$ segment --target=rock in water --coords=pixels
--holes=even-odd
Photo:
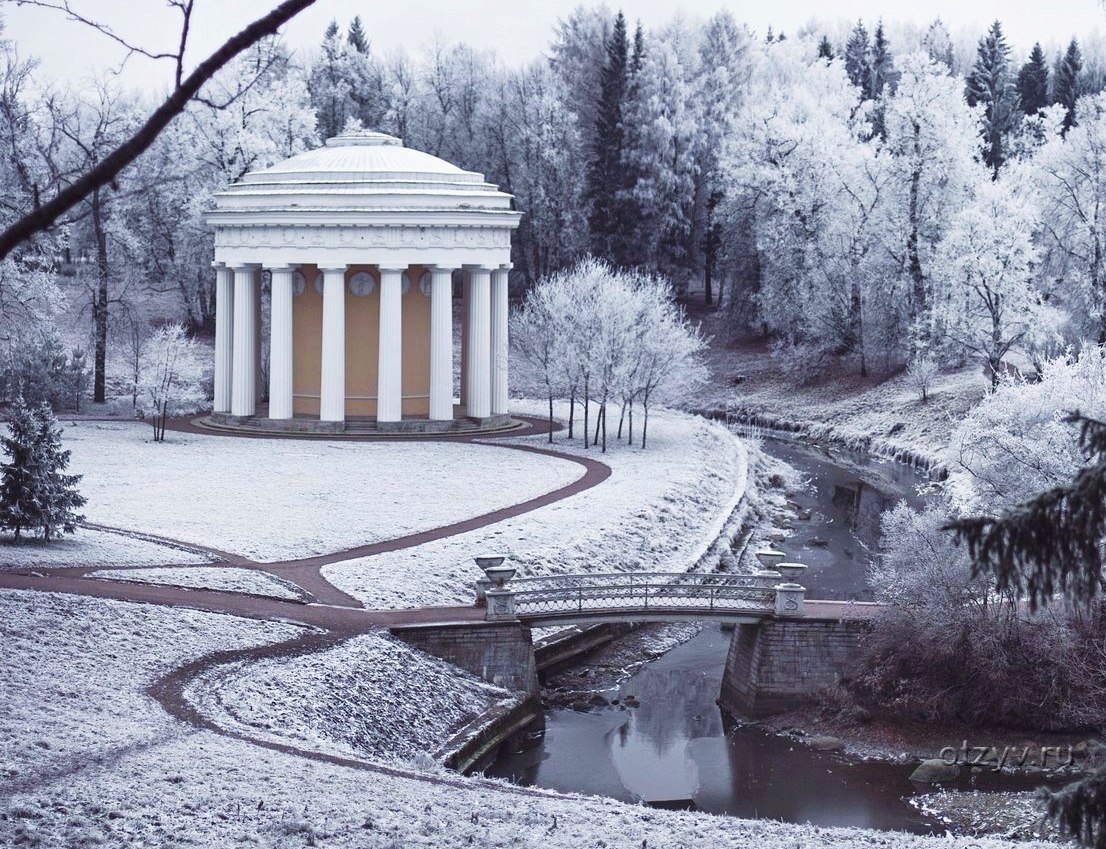
[[[910,780],[922,783],[935,784],[955,780],[959,774],[959,766],[954,763],[949,763],[942,759],[928,759],[921,762],[909,777]]]
[[[840,750],[844,745],[842,740],[838,738],[830,736],[818,736],[809,740],[810,745],[816,749],[826,751],[833,751]]]

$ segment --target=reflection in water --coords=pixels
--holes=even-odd
[[[606,795],[620,800],[677,803],[691,799],[699,809],[745,817],[761,817],[826,826],[845,825],[923,832],[941,828],[903,801],[920,790],[908,782],[909,767],[875,762],[853,763],[831,753],[817,752],[786,739],[724,721],[716,703],[730,634],[710,625],[699,636],[645,666],[619,688],[619,704],[583,712],[561,709],[548,712],[545,738],[538,747],[525,753],[503,753],[487,773],[558,790]],[[790,463],[811,479],[812,486],[794,499],[800,509],[793,533],[782,545],[791,558],[810,566],[804,580],[811,598],[863,598],[868,554],[878,543],[880,514],[900,498],[919,501],[913,489],[921,480],[909,470],[892,464],[857,464],[791,444],[767,443],[766,450]],[[1002,777],[1003,787],[1028,790],[1038,784]],[[640,707],[626,708],[628,695],[640,700]]]

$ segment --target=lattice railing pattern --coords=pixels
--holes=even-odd
[[[738,575],[693,573],[609,573],[517,579],[510,582],[507,588],[514,593],[515,613],[522,618],[561,613],[586,612],[592,613],[634,610],[667,610],[688,609],[723,612],[764,612],[773,610],[775,599],[775,585],[780,582],[779,576]]]

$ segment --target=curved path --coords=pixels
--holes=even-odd
[[[320,555],[277,562],[257,562],[234,553],[155,535],[89,523],[88,527],[105,532],[117,533],[209,556],[213,562],[207,565],[249,569],[272,575],[301,589],[308,603],[258,595],[105,579],[88,576],[103,567],[64,567],[42,572],[28,570],[0,573],[0,588],[62,592],[110,599],[186,607],[258,619],[279,619],[348,634],[374,627],[433,622],[471,621],[482,618],[484,612],[474,607],[433,607],[418,609],[364,610],[361,603],[326,580],[320,571],[325,565],[396,551],[459,535],[537,510],[590,489],[609,478],[612,468],[597,460],[539,446],[494,442],[495,434],[476,435],[427,435],[424,441],[460,441],[548,456],[582,465],[585,474],[569,484],[536,497],[500,509],[432,529]],[[172,430],[208,436],[259,439],[318,439],[295,434],[235,433],[202,428],[186,418],[169,422]],[[501,433],[498,438],[531,435],[548,432],[548,423],[540,419],[520,417],[527,427]],[[347,440],[380,441],[369,435],[349,435]],[[115,568],[158,568],[147,565]]]

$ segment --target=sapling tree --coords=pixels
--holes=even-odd
[[[155,441],[164,441],[166,422],[169,416],[194,412],[206,400],[203,389],[204,371],[203,359],[195,341],[189,338],[182,324],[174,323],[161,327],[153,333],[145,344],[141,358],[139,394],[144,403],[146,412],[153,427]]]

